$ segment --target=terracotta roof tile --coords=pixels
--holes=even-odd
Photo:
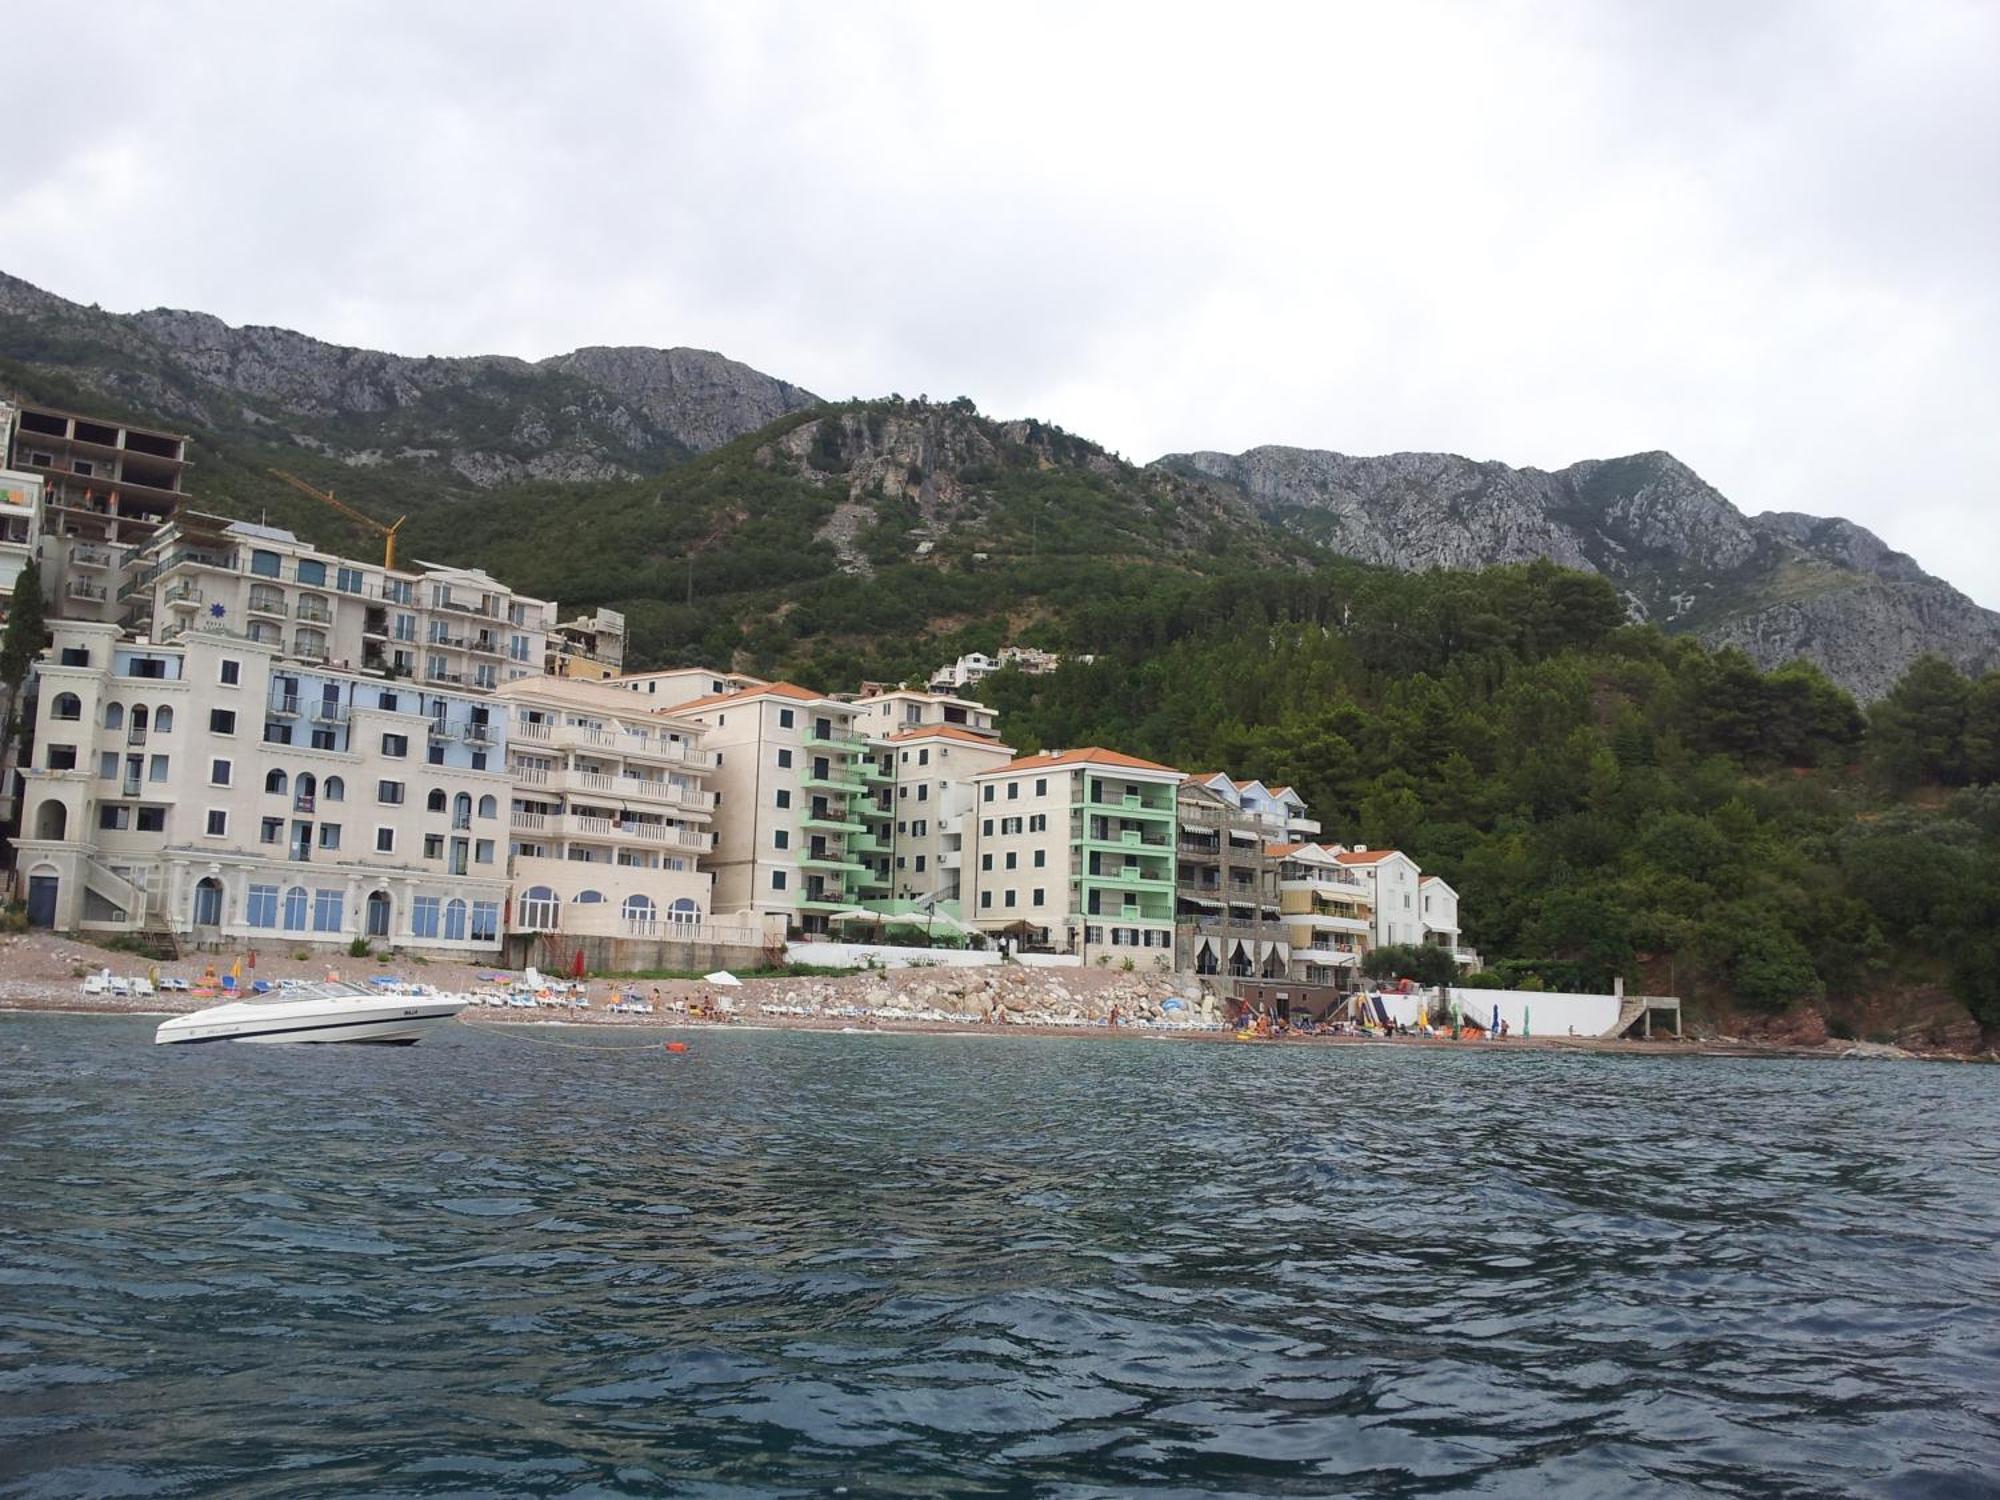
[[[940,724],[916,726],[891,734],[886,738],[892,743],[927,738],[945,738],[1012,753],[1012,747],[1005,745],[992,736],[979,734],[955,725]]]
[[[1397,855],[1401,851],[1393,850],[1378,850],[1356,851],[1351,850],[1339,853],[1335,857],[1339,863],[1350,865],[1360,865],[1373,864]]]
[[[767,697],[779,697],[798,701],[817,702],[829,701],[823,695],[789,683],[775,682],[741,689],[735,692],[714,694],[665,708],[663,712],[678,713],[698,710],[729,702],[754,700]],[[841,704],[840,708],[852,710],[852,705]]]
[[[1053,754],[1045,753],[1027,756],[978,774],[983,777],[1011,774],[1042,768],[1060,768],[1086,764],[1100,765],[1165,774],[1179,777],[1184,774],[1168,766],[1098,747],[1087,747]]]

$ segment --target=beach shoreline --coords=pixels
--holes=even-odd
[[[1995,1057],[1851,1042],[1804,1043],[1746,1037],[1628,1038],[1516,1035],[1500,1039],[1433,1035],[1307,1034],[1245,1038],[1226,1028],[1192,1029],[1163,1022],[1197,1018],[1208,1003],[1192,976],[1149,976],[1106,970],[993,968],[869,970],[854,974],[754,977],[726,986],[688,979],[589,981],[589,1009],[467,1008],[460,1023],[530,1039],[542,1028],[585,1028],[668,1033],[683,1041],[717,1030],[762,1030],[893,1036],[1023,1037],[1214,1043],[1259,1047],[1345,1046],[1673,1057],[1996,1061]],[[81,976],[109,969],[113,975],[196,978],[211,967],[226,972],[231,960],[221,956],[158,963],[51,934],[33,933],[0,940],[0,1011],[91,1016],[122,1015],[165,1019],[216,1004],[214,998],[174,992],[123,996],[81,994]],[[245,981],[387,976],[460,994],[490,987],[491,966],[403,960],[381,965],[322,955],[299,958],[262,953],[245,970]],[[655,1005],[653,1013],[611,1012],[608,1003],[619,992],[631,992]],[[687,1007],[734,1006],[728,1019],[690,1018]]]

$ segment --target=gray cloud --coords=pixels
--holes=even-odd
[[[589,342],[702,344],[825,392],[971,394],[989,411],[1039,414],[1142,458],[1170,449],[1286,442],[1359,451],[1437,447],[1542,466],[1640,448],[1670,447],[1744,506],[1850,515],[1991,605],[2000,605],[2000,547],[1986,513],[2000,463],[2000,270],[2000,10],[1944,1],[1913,4],[1191,7],[699,6],[69,6],[64,23],[116,84],[85,110],[23,110],[0,194],[0,265],[65,294],[119,308],[174,304],[403,352],[548,354]]]

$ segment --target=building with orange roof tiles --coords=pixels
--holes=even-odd
[[[966,919],[979,930],[1083,957],[1084,962],[1165,972],[1174,966],[1177,790],[1183,774],[1168,766],[1115,751],[1093,747],[1018,757],[975,775],[977,793],[964,838]]]

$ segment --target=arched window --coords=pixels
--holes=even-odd
[[[696,924],[699,920],[699,910],[697,905],[691,898],[679,898],[674,901],[669,909],[669,919],[678,924]]]
[[[442,788],[434,788],[427,794],[426,808],[429,813],[444,813],[447,809],[447,795]]]
[[[174,719],[174,713],[172,707],[168,705],[160,705],[154,715],[154,733],[165,734],[172,730]]]
[[[643,922],[653,920],[657,909],[654,902],[648,897],[642,894],[634,894],[627,897],[622,908],[622,915],[629,921]]]
[[[309,814],[315,810],[315,800],[317,789],[317,779],[310,773],[300,773],[296,782],[295,811]]]
[[[305,887],[295,886],[286,891],[284,897],[282,926],[284,930],[301,932],[306,931],[309,902]]]
[[[559,903],[552,888],[540,885],[527,888],[520,898],[519,925],[525,930],[547,931],[556,929],[558,922]]]
[[[121,703],[114,701],[105,703],[103,711],[104,728],[114,730],[122,728],[124,724],[124,709]],[[61,700],[58,700],[59,710]]]
[[[57,720],[74,721],[81,719],[81,701],[77,694],[65,692],[54,697],[51,708],[51,717]]]
[[[467,904],[464,900],[454,898],[445,905],[443,937],[447,940],[463,941],[466,937],[467,919]]]
[[[287,775],[282,769],[274,768],[268,772],[265,781],[266,794],[283,795],[288,791],[288,780]]]
[[[601,904],[605,898],[600,891],[591,889],[582,891],[572,898],[576,904]]]
[[[130,719],[132,733],[135,737],[135,742],[144,740],[150,717],[148,708],[142,704],[132,707]]]
[[[467,793],[460,791],[453,800],[452,825],[453,829],[467,829],[471,826],[472,806],[472,797]]]
[[[497,799],[491,794],[481,796],[478,803],[478,816],[484,819],[490,819],[497,816]]]
[[[367,896],[365,903],[365,920],[366,934],[371,937],[386,937],[391,934],[392,906],[388,892],[378,889]]]
[[[334,775],[326,778],[321,789],[325,800],[332,802],[341,802],[344,798],[344,783],[341,777]]]

